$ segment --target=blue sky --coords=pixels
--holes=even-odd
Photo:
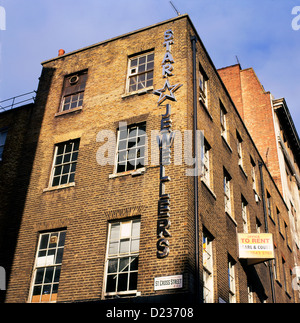
[[[168,0],[87,0],[83,1],[73,0],[0,0],[0,6],[4,7],[6,12],[6,30],[0,30],[0,100],[8,98],[37,89],[38,81],[41,71],[41,62],[57,55],[60,48],[68,52],[150,25],[175,17],[175,12]],[[296,16],[291,14],[293,7],[300,6],[300,0],[172,0],[181,14],[188,13],[217,69],[218,68],[235,64],[237,55],[243,69],[253,67],[265,90],[269,91],[277,98],[285,97],[298,132],[300,128],[299,96],[300,92],[300,30],[293,30],[292,21]]]

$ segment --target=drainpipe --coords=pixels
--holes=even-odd
[[[264,184],[262,166],[263,168],[263,163],[260,161],[258,161],[259,169],[260,173],[261,187],[262,195],[263,209],[264,215],[265,227],[266,233],[269,233],[268,224],[267,213],[265,199],[265,195]],[[271,260],[269,260],[268,263],[269,272],[271,284],[272,298],[273,303],[276,303],[275,291],[274,284],[274,280],[272,266]]]
[[[197,75],[196,52],[196,44],[197,40],[196,36],[192,36],[191,39],[192,43],[193,61],[193,117],[194,115],[193,122],[193,144],[195,163],[194,186],[194,210],[195,232],[195,293],[196,303],[200,303],[200,278],[199,257],[199,228],[198,211],[199,207],[198,194],[198,158],[197,154],[198,148],[197,150],[198,145],[197,134]]]

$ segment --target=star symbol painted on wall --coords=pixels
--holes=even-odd
[[[174,93],[176,91],[182,86],[182,84],[170,85],[168,78],[165,83],[163,88],[158,90],[154,90],[153,94],[157,95],[161,96],[160,97],[158,101],[158,105],[162,104],[164,101],[168,99],[169,100],[176,101],[176,99]],[[166,90],[168,90],[170,94],[168,94],[167,95]]]

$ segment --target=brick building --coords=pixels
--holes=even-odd
[[[273,178],[282,195],[289,210],[289,217],[292,241],[290,241],[290,246],[293,250],[295,258],[295,266],[299,266],[300,260],[300,196],[299,192],[300,186],[300,141],[286,102],[284,98],[275,99],[270,92],[266,92],[252,68],[245,69],[241,69],[240,65],[235,65],[218,70],[218,71],[239,111],[241,115]],[[282,224],[277,222],[272,225],[278,225],[282,233],[283,228]]]
[[[13,204],[0,215],[5,219],[15,210],[19,218],[18,228],[14,227],[15,248],[8,254],[3,251],[3,258],[10,258],[5,302],[119,302],[124,299],[128,302],[260,302],[299,302],[293,283],[294,254],[288,243],[291,238],[288,208],[259,151],[256,147],[241,117],[188,16],[182,16],[69,53],[62,53],[57,57],[44,62],[34,107],[30,111],[30,118],[22,147],[31,157],[30,166],[21,209]],[[276,260],[269,256],[252,258],[240,257],[241,242],[239,234],[253,235],[259,248],[269,248],[262,240],[271,241],[271,249],[265,252],[274,252]],[[271,224],[279,218],[285,229],[285,240],[277,226]],[[2,168],[9,163],[9,156],[4,145]],[[7,127],[5,119],[0,113],[1,128]],[[262,233],[272,234],[265,239]]]

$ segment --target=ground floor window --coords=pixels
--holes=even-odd
[[[113,296],[117,295],[119,296],[133,294],[137,294],[138,263],[139,255],[140,227],[140,220],[133,220],[129,221],[126,221],[110,223],[109,226],[106,267],[105,292],[105,296]]]
[[[31,288],[30,301],[33,303],[52,302],[56,302],[57,298],[62,262],[66,235],[66,231],[58,231],[56,232],[40,233],[34,268],[32,285]]]

